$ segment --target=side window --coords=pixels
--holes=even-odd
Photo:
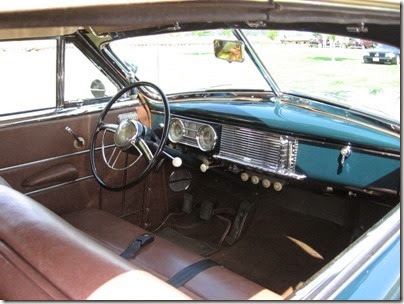
[[[71,102],[75,102],[80,99],[89,99],[112,96],[117,93],[117,89],[115,85],[92,63],[77,47],[70,43],[67,43],[65,51],[65,89],[64,98],[67,103]]]
[[[56,39],[49,39],[47,40],[4,41],[0,43],[0,82],[1,86],[0,99],[0,115],[33,110],[52,108],[56,106]]]

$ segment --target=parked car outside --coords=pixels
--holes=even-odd
[[[366,53],[363,57],[364,64],[365,63],[373,63],[392,64],[396,64],[396,65],[400,64],[400,49],[393,47],[387,45],[379,44],[376,48]]]

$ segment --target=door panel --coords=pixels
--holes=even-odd
[[[123,198],[123,193],[114,194],[102,189],[104,204],[100,200],[101,188],[93,177],[90,166],[89,148],[91,136],[97,119],[100,112],[84,115],[39,122],[26,123],[14,126],[0,127],[0,156],[0,176],[4,177],[13,188],[30,196],[57,213],[63,213],[90,206],[108,205],[121,206]],[[142,106],[125,108],[111,111],[104,121],[117,123],[119,114],[137,111],[140,122],[149,126],[150,122],[147,114]],[[65,129],[67,125],[78,135],[85,139],[85,147],[77,148],[73,145],[74,139]],[[114,182],[118,179],[123,180],[124,174],[112,174],[103,168],[99,170]],[[100,151],[96,151],[97,162],[101,167],[103,163]],[[112,144],[112,136],[106,144]],[[140,191],[143,196],[143,187]]]

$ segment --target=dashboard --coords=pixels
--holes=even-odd
[[[241,179],[265,188],[271,188],[278,190],[291,181],[310,182],[318,182],[327,189],[335,187],[372,194],[386,194],[395,195],[399,192],[400,170],[400,157],[399,150],[390,152],[378,147],[399,145],[399,140],[387,134],[383,134],[361,124],[346,123],[340,119],[330,118],[317,112],[310,112],[282,104],[210,102],[171,103],[171,119],[169,129],[169,146],[184,156],[190,156],[195,159],[200,171],[205,172],[214,168],[239,175]],[[162,121],[163,113],[152,108],[152,120],[155,128]],[[375,142],[367,146],[363,143],[370,142],[369,137]]]

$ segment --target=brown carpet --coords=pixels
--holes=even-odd
[[[209,257],[227,268],[277,293],[282,294],[290,287],[295,288],[300,282],[304,282],[340,252],[348,245],[349,235],[337,225],[330,222],[284,209],[266,202],[259,202],[251,224],[239,241],[230,247],[223,247],[221,251]]]

